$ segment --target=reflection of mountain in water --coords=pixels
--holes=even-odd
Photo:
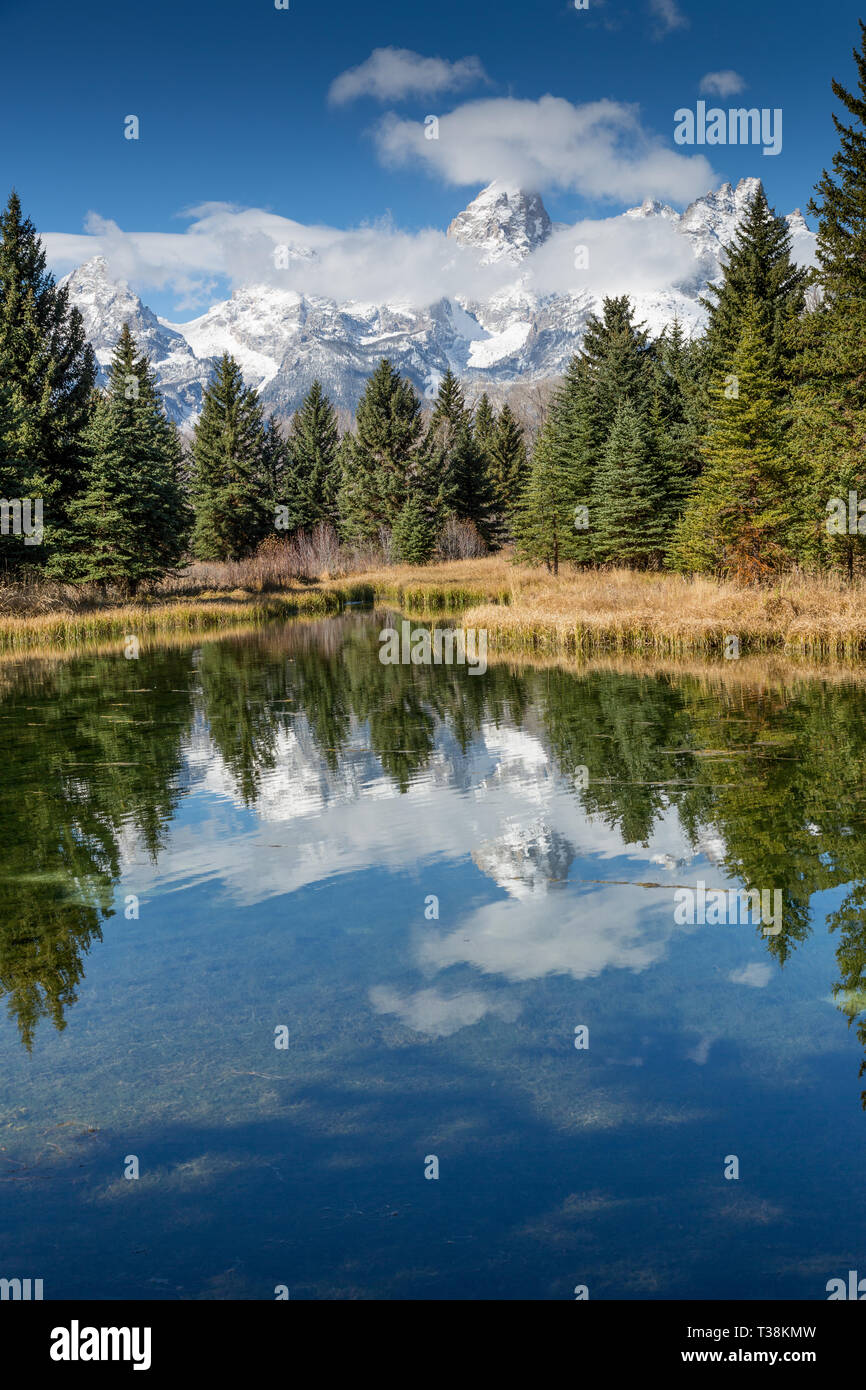
[[[575,856],[574,850],[566,838],[539,820],[529,825],[509,823],[496,841],[487,843],[472,851],[472,859],[479,868],[515,898],[524,899],[546,893],[550,888],[563,885]]]
[[[0,882],[0,989],[28,1045],[41,1017],[61,1028],[83,976],[84,958],[113,909],[124,870],[136,893],[218,877],[236,905],[289,894],[327,877],[382,869],[405,877],[427,860],[474,866],[503,890],[504,900],[481,905],[471,925],[425,936],[435,969],[461,962],[516,978],[538,978],[540,965],[582,977],[617,964],[637,969],[659,956],[666,934],[653,940],[640,913],[623,913],[608,887],[569,919],[547,901],[550,890],[570,877],[576,856],[654,863],[649,879],[699,877],[698,854],[731,882],[783,891],[783,931],[775,938],[756,937],[762,951],[783,963],[812,932],[812,895],[844,887],[846,895],[829,919],[838,961],[840,1000],[866,1046],[866,1023],[851,1007],[866,990],[866,725],[861,688],[810,681],[770,690],[682,678],[491,668],[481,680],[453,668],[381,667],[375,618],[268,628],[252,637],[206,642],[194,650],[153,650],[133,664],[114,657],[5,667],[0,743],[4,769],[0,792],[4,861]],[[440,1025],[438,999],[425,994],[415,1005],[386,1003]],[[248,813],[226,827],[216,800]],[[201,800],[195,814],[178,814],[192,794]],[[635,902],[636,887],[627,881],[619,897]],[[455,1007],[445,995],[446,1027]]]

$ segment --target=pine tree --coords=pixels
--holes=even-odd
[[[429,507],[419,495],[413,494],[408,497],[394,523],[392,534],[394,559],[403,564],[424,565],[429,561],[435,547],[435,531]]]
[[[489,446],[489,474],[499,539],[511,538],[516,524],[516,515],[528,476],[528,462],[523,428],[516,419],[509,405],[505,403],[498,414]]]
[[[289,443],[292,483],[297,493],[300,525],[308,529],[319,522],[337,520],[340,480],[339,457],[339,434],[336,413],[320,382],[315,380],[292,421]]]
[[[232,355],[225,353],[217,364],[204,395],[201,414],[195,426],[193,446],[195,524],[192,541],[194,553],[199,559],[234,560],[250,555],[275,523],[263,471],[264,424],[257,393],[244,385],[241,369]]]
[[[590,497],[595,464],[593,406],[593,393],[585,361],[577,354],[572,360],[562,384],[555,396],[545,425],[534,450],[526,487],[521,500],[515,525],[518,558],[542,562],[556,574],[562,560],[587,562],[592,556]]]
[[[666,491],[652,455],[650,434],[646,420],[627,396],[620,405],[594,478],[591,507],[593,551],[598,561],[640,567],[659,564],[670,540],[666,525],[665,509]]]
[[[23,218],[19,199],[13,191],[0,218],[0,379],[6,384],[8,399],[0,477],[3,498],[42,498],[45,518],[45,555],[61,530],[68,505],[80,487],[80,441],[89,417],[89,401],[96,377],[95,357],[85,337],[80,311],[70,306],[67,287],[58,289],[46,266],[45,252],[31,220]],[[41,547],[16,550],[13,537],[4,537],[2,554],[8,562],[25,559],[34,562]]]
[[[180,486],[181,447],[177,431],[165,415],[154,377],[145,356],[140,356],[129,328],[125,323],[113,357],[107,391],[95,399],[84,439],[86,466],[81,494],[69,504],[68,523],[50,563],[50,572],[66,580],[117,586],[128,598],[175,570],[181,560],[192,517]]]
[[[803,310],[809,271],[795,265],[791,258],[791,234],[785,218],[776,216],[768,203],[760,182],[731,244],[725,248],[725,261],[721,286],[708,286],[707,296],[702,302],[708,313],[706,341],[708,371],[714,378],[726,370],[739,344],[747,313],[757,313],[757,321],[770,354],[768,364],[772,375],[782,376],[791,357],[790,327]]]
[[[731,363],[735,384],[721,378],[713,392],[714,403],[708,433],[703,444],[705,467],[695,493],[683,517],[672,546],[670,561],[676,568],[734,578],[741,582],[757,582],[782,568],[789,560],[792,542],[793,474],[785,452],[785,418],[783,391],[776,376],[773,346],[767,343],[761,307],[754,299],[748,307],[740,341]]]
[[[419,399],[410,382],[404,380],[388,360],[383,359],[368,381],[357,410],[355,432],[344,437],[341,460],[343,477],[340,495],[341,530],[346,538],[353,540],[377,540],[382,530],[393,527],[409,496],[416,493],[425,499],[432,499],[437,489],[431,473],[431,458]]]

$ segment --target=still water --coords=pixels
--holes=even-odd
[[[0,1277],[43,1278],[45,1298],[272,1299],[280,1285],[295,1299],[572,1299],[580,1285],[594,1298],[826,1298],[827,1280],[866,1270],[864,1061],[866,1030],[866,684],[491,666],[483,677],[459,669],[383,666],[377,658],[381,617],[359,615],[171,648],[0,665],[0,1050]],[[676,890],[697,885],[782,890],[783,928],[677,922]]]

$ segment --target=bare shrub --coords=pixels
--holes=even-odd
[[[437,540],[436,559],[443,561],[479,558],[488,553],[488,547],[473,522],[466,520],[459,520],[453,516],[449,516]]]

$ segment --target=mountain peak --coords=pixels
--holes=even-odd
[[[473,247],[483,253],[482,262],[487,264],[503,260],[517,265],[547,240],[552,230],[552,223],[540,195],[495,179],[450,224],[447,235],[461,245]]]

